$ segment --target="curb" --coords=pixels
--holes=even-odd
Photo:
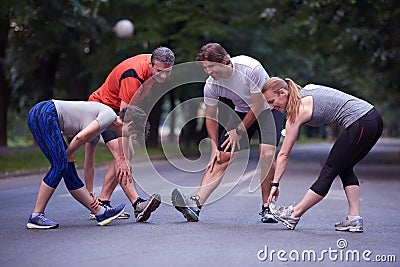
[[[400,166],[400,139],[383,138],[378,141],[377,146],[373,147],[373,152],[368,154],[366,158],[362,160],[367,164],[373,164],[375,163],[380,165],[385,164],[396,166]],[[0,179],[16,178],[25,176],[41,174],[45,174],[48,170],[48,168],[42,168],[42,169],[12,172],[0,173]],[[327,143],[305,144],[301,144],[297,145],[297,150],[292,156],[295,154],[303,155],[302,149],[308,146],[329,146],[333,144],[331,141]],[[152,161],[165,160],[165,156],[155,156],[150,158]],[[103,163],[95,164],[95,168],[100,168],[109,166],[109,162]],[[302,161],[306,161],[310,160],[310,157],[305,157],[305,159],[301,159],[302,157],[301,155],[298,160]],[[83,170],[83,165],[78,165],[76,170]],[[383,152],[382,150],[383,146],[389,149]],[[143,160],[139,158],[134,162],[142,162]],[[258,151],[258,148],[255,149]]]

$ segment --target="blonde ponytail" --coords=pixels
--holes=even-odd
[[[296,119],[298,115],[301,102],[301,97],[300,93],[301,87],[298,85],[292,80],[288,78],[285,78],[285,83],[287,84],[288,88],[288,102],[286,110],[287,110],[287,117],[288,121],[293,124]]]
[[[299,112],[299,108],[301,103],[301,98],[300,91],[301,87],[292,80],[288,78],[282,79],[278,77],[272,77],[265,83],[262,89],[262,93],[269,91],[273,92],[275,94],[279,95],[279,90],[284,89],[288,91],[288,102],[286,107],[287,113],[287,119],[290,123],[294,123],[295,120]]]

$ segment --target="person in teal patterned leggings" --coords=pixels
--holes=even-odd
[[[96,219],[99,225],[106,225],[123,213],[125,208],[125,204],[121,204],[113,208],[107,208],[100,206],[97,198],[87,190],[77,174],[74,162],[74,152],[85,143],[88,142],[95,144],[98,142],[100,133],[107,129],[111,128],[120,132],[123,124],[123,119],[116,115],[112,109],[100,103],[79,101],[68,101],[53,100],[37,103],[29,112],[27,120],[31,132],[41,150],[49,161],[51,165],[50,169],[44,177],[40,187],[34,211],[30,216],[26,227],[32,229],[46,229],[57,228],[59,224],[47,218],[44,213],[46,207],[48,202],[63,177],[67,188],[73,197],[96,215]],[[73,139],[68,146],[64,140],[63,135]]]

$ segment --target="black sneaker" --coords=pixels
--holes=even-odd
[[[99,204],[104,207],[107,208],[112,208],[112,207],[109,200],[100,200],[99,198]],[[126,212],[124,212],[120,214],[116,219],[128,219],[130,218],[130,214]],[[95,220],[93,219],[97,219],[96,218],[95,214],[91,213],[89,214],[89,218]]]
[[[158,194],[154,194],[149,198],[151,199],[146,200],[142,199],[139,197],[133,205],[134,209],[134,213],[137,222],[143,222],[148,220],[152,212],[156,210],[159,206],[161,202],[161,196]]]
[[[34,217],[33,218],[31,214],[28,220],[27,227],[27,228],[32,229],[51,229],[58,228],[59,226],[59,224],[45,217],[45,214],[41,212],[36,216]]]
[[[262,211],[258,214],[261,215],[261,222],[266,223],[278,223],[278,220],[276,220],[270,211],[268,207],[265,207],[263,204],[262,209]]]
[[[182,213],[186,220],[190,222],[197,222],[199,219],[199,215],[201,208],[201,206],[197,197],[193,196],[189,197],[186,197],[183,193],[178,190],[180,189],[174,189],[171,196],[172,203],[178,211]]]

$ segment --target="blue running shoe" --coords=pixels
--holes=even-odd
[[[32,229],[51,229],[58,228],[59,226],[59,224],[45,217],[45,214],[41,212],[40,214],[35,217],[32,217],[32,213],[28,219],[27,228]]]
[[[201,207],[201,206],[198,200],[195,196],[187,197],[181,192],[177,189],[174,189],[171,196],[172,203],[178,211],[182,213],[186,220],[190,222],[197,222],[199,219],[199,215]]]
[[[125,206],[125,204],[121,204],[116,207],[108,208],[110,207],[105,207],[105,209],[106,209],[104,213],[100,215],[95,215],[98,225],[104,226],[110,223],[111,222],[124,212]]]
[[[109,200],[100,200],[99,198],[99,204],[104,207],[111,208],[112,208],[112,205],[111,205]],[[130,214],[125,212],[124,212],[119,216],[118,215],[117,219],[128,219],[130,218]],[[96,218],[94,213],[90,213],[89,216],[89,218],[95,220],[93,219],[97,219]]]
[[[262,209],[262,211],[258,214],[261,215],[261,222],[266,223],[278,223],[278,222],[274,217],[270,211],[268,206],[264,206],[263,204]]]

